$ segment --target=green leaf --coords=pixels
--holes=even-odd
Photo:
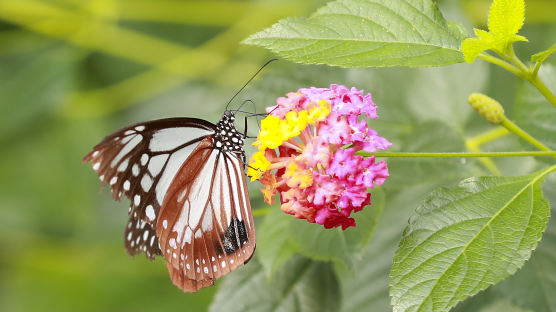
[[[464,299],[506,278],[520,268],[530,256],[545,228],[550,212],[548,203],[543,197],[541,188],[543,179],[556,168],[553,166],[530,175],[514,177],[492,177],[472,178],[462,181],[457,188],[442,188],[431,193],[417,210],[417,214],[405,230],[400,246],[395,255],[391,273],[390,290],[395,311],[446,311]]]
[[[546,50],[535,54],[531,56],[531,61],[532,63],[536,63],[538,62],[543,63],[549,56],[555,52],[556,52],[556,44],[553,44],[550,48]]]
[[[517,33],[522,26],[523,26],[525,14],[525,5],[524,0],[494,0],[489,11],[488,26],[490,32],[496,35],[509,36]]]
[[[432,0],[386,1],[372,0],[345,0],[331,2],[308,18],[289,18],[281,20],[272,26],[247,38],[244,43],[268,48],[282,57],[305,64],[325,64],[346,67],[416,66],[440,66],[463,62],[463,56],[459,48],[463,34],[460,27],[456,27],[445,20]]]
[[[552,149],[556,149],[556,111],[539,91],[531,85],[521,80],[517,90],[517,94],[513,117],[516,123],[528,133]],[[545,64],[540,68],[539,77],[553,93],[556,89],[556,71],[553,65]],[[538,158],[544,161],[552,162],[553,158]],[[529,143],[523,142],[524,146],[530,147]]]
[[[556,280],[556,220],[552,220],[547,226],[547,230],[544,234],[542,240],[530,259],[524,266],[524,267],[513,276],[500,284],[499,290],[503,292],[507,297],[521,306],[537,312],[547,312],[556,311]]]
[[[514,275],[494,287],[500,293],[521,306],[537,312],[545,312],[556,311],[556,297],[552,294],[556,294],[556,219],[551,218],[541,241],[528,262]],[[544,183],[545,196],[551,204],[552,213],[556,213],[556,175],[549,175]]]
[[[267,278],[271,279],[276,271],[292,256],[297,252],[298,248],[292,242],[289,237],[288,233],[293,217],[281,211],[280,207],[273,207],[271,211],[265,218],[261,225],[257,229],[257,250],[256,254],[258,259],[262,266]]]
[[[262,269],[256,262],[250,263],[227,276],[224,281],[220,284],[219,289],[208,311],[216,312],[223,311],[230,312],[281,311],[294,312],[298,311],[306,312],[337,311],[341,302],[338,282],[330,265],[326,263],[313,261],[300,257],[294,257],[281,268],[273,281],[269,283]]]
[[[308,257],[316,260],[331,261],[337,261],[351,267],[353,259],[360,258],[374,231],[378,219],[382,213],[384,205],[384,192],[380,189],[373,189],[371,197],[372,204],[366,207],[362,210],[352,215],[356,222],[357,226],[348,228],[344,231],[340,228],[324,229],[322,225],[308,222],[304,220],[294,219],[290,224],[290,239],[297,246],[300,253]]]

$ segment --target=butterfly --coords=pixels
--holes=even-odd
[[[195,292],[202,288],[213,285],[215,280],[249,261],[255,249],[255,230],[244,171],[246,157],[243,148],[247,133],[239,133],[234,124],[236,111],[227,110],[216,124],[198,118],[170,118],[138,123],[119,130],[106,137],[83,158],[83,162],[91,162],[93,169],[98,175],[103,185],[109,185],[113,197],[118,201],[127,196],[130,200],[129,219],[124,232],[125,249],[132,257],[143,252],[151,261],[157,256],[164,256],[172,282],[185,292]],[[271,60],[264,65],[246,84],[250,82]]]

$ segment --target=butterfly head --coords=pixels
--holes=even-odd
[[[227,110],[224,114],[220,121],[216,125],[216,131],[214,137],[214,146],[221,149],[226,151],[237,152],[243,152],[244,139],[244,135],[237,130],[234,125],[235,117],[232,111]]]

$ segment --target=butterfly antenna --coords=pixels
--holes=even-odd
[[[257,76],[266,66],[272,62],[279,60],[277,59],[271,59],[265,63],[245,84],[242,88],[238,91],[234,95],[229,101],[226,106],[225,110],[227,110],[229,105],[238,94]]]

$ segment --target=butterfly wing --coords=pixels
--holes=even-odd
[[[140,123],[119,130],[108,136],[84,157],[83,161],[91,162],[103,185],[109,184],[114,199],[120,200],[124,196],[131,199],[131,205],[129,211],[130,217],[124,235],[126,249],[129,254],[133,255],[143,252],[151,259],[161,254],[155,234],[155,227],[158,214],[169,187],[177,173],[202,140],[214,134],[215,126],[211,123],[200,119],[188,118],[170,118]]]
[[[169,189],[157,221],[156,231],[173,283],[184,291],[193,292],[201,288],[212,285],[216,279],[250,260],[255,248],[255,232],[242,161],[237,153],[230,152],[213,148],[209,137],[200,143],[182,166]]]

